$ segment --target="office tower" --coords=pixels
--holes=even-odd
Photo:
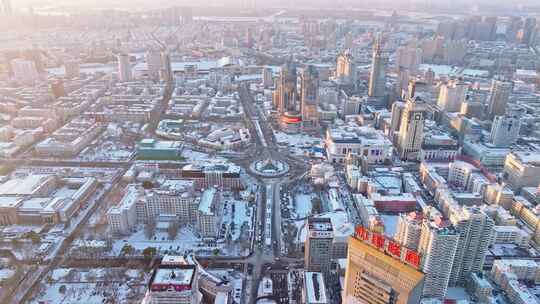
[[[521,124],[520,114],[523,112],[513,109],[506,112],[508,113],[502,116],[497,116],[494,118],[490,134],[490,142],[496,146],[502,147],[509,146],[513,144],[517,141],[519,135]]]
[[[486,253],[488,249],[493,231],[494,222],[490,217],[477,207],[466,207],[451,214],[450,219],[456,230],[459,236],[458,244],[452,268],[452,273],[450,279],[450,285],[463,285],[469,277],[471,273],[480,272],[483,267]]]
[[[161,55],[162,65],[162,79],[167,82],[169,82],[173,81],[174,77],[174,73],[172,69],[172,66],[169,52],[167,51],[162,51]]]
[[[343,303],[380,303],[415,304],[420,303],[424,280],[424,274],[416,268],[406,262],[406,260],[416,260],[419,256],[414,252],[400,246],[396,243],[385,239],[380,235],[374,234],[371,237],[368,233],[367,238],[350,237],[345,280],[345,287],[343,293]],[[385,249],[393,253],[389,254],[380,249]],[[379,245],[374,246],[371,242]]]
[[[386,76],[385,72],[387,57],[383,56],[381,46],[380,38],[377,38],[374,44],[372,62],[369,82],[368,93],[368,97],[374,97],[381,98],[385,96]]]
[[[460,112],[462,102],[464,102],[466,98],[468,88],[467,84],[459,79],[454,79],[445,84],[441,86],[437,104],[443,110],[450,112]]]
[[[262,69],[262,81],[264,88],[268,88],[273,87],[274,84],[273,79],[273,72],[271,68],[266,67]]]
[[[12,15],[12,11],[11,0],[2,0],[3,11],[5,15],[9,16]]]
[[[17,81],[27,85],[31,85],[38,80],[39,76],[35,63],[33,61],[21,59],[15,59],[11,61],[11,65],[13,72],[14,77]]]
[[[416,75],[418,72],[419,66],[422,62],[422,49],[417,47],[416,42],[414,42],[409,45],[405,46],[400,46],[396,51],[396,64],[398,71],[404,70],[408,70],[412,75]]]
[[[318,125],[319,121],[318,105],[319,101],[319,74],[315,67],[310,65],[303,69],[300,75],[301,87],[301,110],[302,122],[304,126],[314,126]]]
[[[393,134],[397,133],[400,129],[401,121],[403,116],[403,112],[406,104],[403,102],[395,102],[392,104],[391,115],[391,121],[390,125],[389,136],[392,140]]]
[[[398,149],[401,159],[416,160],[422,144],[423,140],[426,109],[425,105],[419,97],[408,99],[404,108],[400,124],[398,139]]]
[[[192,22],[193,20],[193,9],[190,7],[183,7],[181,11],[182,24],[188,24]]]
[[[423,221],[420,241],[418,247],[418,251],[421,257],[421,267],[425,275],[425,280],[423,290],[423,296],[444,299],[446,294],[452,270],[452,267],[459,240],[459,235],[447,221],[443,221],[440,217],[433,219],[427,219]]]
[[[298,111],[297,103],[298,99],[297,92],[297,79],[296,68],[293,64],[289,64],[282,67],[276,90],[273,97],[275,106],[279,114],[282,114],[286,112],[293,112]]]
[[[80,66],[78,61],[76,60],[65,60],[64,62],[65,76],[66,78],[70,79],[79,77],[80,73]]]
[[[507,104],[511,93],[513,89],[513,83],[493,79],[492,83],[488,105],[488,118],[493,120],[495,116],[505,115],[505,113]]]
[[[357,80],[356,71],[356,66],[354,63],[354,59],[350,51],[351,50],[347,50],[340,54],[337,59],[336,76],[340,81],[346,84],[350,84],[355,85]]]
[[[396,232],[394,237],[396,241],[405,247],[413,250],[417,250],[421,235],[423,219],[422,213],[418,212],[412,212],[408,214],[400,214],[398,220],[398,224]]]
[[[157,80],[159,79],[159,73],[163,66],[163,64],[160,52],[151,50],[151,51],[146,52],[145,57],[146,60],[149,77],[152,79]]]
[[[131,76],[132,78],[131,72],[131,68],[129,56],[128,54],[122,54],[118,55],[118,76],[120,81],[123,82],[131,81]]]
[[[305,246],[305,266],[308,271],[317,272],[321,272],[326,275],[330,269],[333,238],[334,237],[332,224],[329,218],[307,218],[307,234]]]

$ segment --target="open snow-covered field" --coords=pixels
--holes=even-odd
[[[297,193],[295,196],[295,212],[297,216],[297,218],[304,218],[312,214],[312,200],[315,196],[316,195],[312,193],[308,194],[301,193]]]
[[[54,270],[46,280],[41,284],[39,294],[29,302],[33,304],[44,303],[50,304],[83,303],[87,304],[118,303],[140,303],[146,290],[146,283],[149,273],[145,273],[141,270],[135,269],[114,268],[108,269],[103,268],[89,269],[61,268]]]

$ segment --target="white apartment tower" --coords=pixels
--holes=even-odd
[[[163,66],[162,63],[161,53],[158,51],[148,51],[145,55],[149,77],[155,80],[159,80],[159,73]]]
[[[38,80],[39,76],[35,62],[33,61],[21,59],[15,59],[11,61],[11,65],[13,70],[14,77],[17,81],[27,85],[31,85]]]
[[[450,215],[450,219],[456,230],[459,235],[459,241],[454,262],[452,266],[452,274],[450,280],[450,285],[463,285],[471,273],[481,271],[484,264],[486,253],[492,236],[494,223],[490,217],[477,207],[464,208]]]
[[[336,76],[341,82],[348,84],[356,84],[356,66],[354,63],[354,59],[350,51],[351,50],[347,50],[339,55],[337,59]]]
[[[418,212],[413,212],[409,214],[400,214],[398,220],[398,224],[396,233],[394,237],[396,241],[400,243],[401,245],[413,250],[417,250],[421,235],[422,227],[422,214]]]
[[[441,86],[437,104],[438,104],[440,108],[448,112],[459,112],[461,108],[461,104],[465,101],[468,89],[468,85],[459,79],[455,79],[457,80],[452,80],[445,84]]]
[[[422,269],[425,274],[425,279],[423,293],[423,297],[430,297],[442,299],[445,297],[450,279],[452,267],[459,240],[459,236],[450,224],[445,222],[439,217],[434,220],[423,220],[422,228],[418,251],[421,256],[421,265]]]
[[[403,102],[395,102],[392,104],[391,115],[391,120],[389,134],[388,134],[391,139],[393,139],[393,134],[398,132],[400,128],[402,118],[404,109],[406,104]]]
[[[419,66],[422,62],[422,49],[418,47],[416,42],[413,42],[406,46],[401,46],[397,48],[396,53],[396,63],[398,71],[407,70],[410,74],[415,75],[419,72]]]
[[[268,67],[264,67],[262,70],[262,76],[263,84],[264,88],[268,88],[273,87],[274,83],[273,78],[273,73],[272,69]]]
[[[490,134],[490,142],[496,146],[501,147],[509,146],[513,144],[517,141],[519,134],[521,126],[521,121],[519,115],[519,111],[510,110],[512,111],[507,111],[507,114],[500,116],[495,116],[492,126]]]
[[[414,98],[410,98],[405,105],[401,119],[398,138],[398,147],[401,159],[415,160],[417,159],[423,140],[426,111],[425,105],[419,97]]]
[[[119,55],[118,56],[118,76],[120,81],[122,82],[126,82],[131,81],[132,73],[130,64],[129,55],[127,54],[121,54]]]
[[[492,80],[491,93],[488,104],[488,118],[492,119],[496,116],[504,115],[505,113],[507,104],[511,93],[513,89],[513,83],[497,80]]]

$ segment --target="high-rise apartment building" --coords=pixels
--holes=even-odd
[[[369,83],[368,92],[368,96],[373,97],[381,98],[385,96],[386,78],[385,70],[387,61],[387,57],[383,55],[381,47],[381,43],[379,37],[375,42],[373,49],[372,63],[371,67]]]
[[[345,288],[343,294],[343,303],[374,304],[384,303],[407,304],[420,303],[424,280],[424,274],[413,266],[408,264],[402,256],[418,256],[411,251],[383,238],[379,234],[368,235],[366,240],[356,237],[349,238],[349,244],[345,282]],[[373,241],[376,245],[369,244]],[[392,254],[384,251],[394,252]]]
[[[415,41],[409,45],[405,46],[400,46],[396,51],[396,64],[398,71],[405,70],[409,71],[410,75],[416,75],[419,70],[419,66],[422,62],[422,49],[417,46]]]
[[[519,190],[523,187],[537,187],[540,179],[540,153],[536,152],[528,152],[514,151],[506,156],[504,165],[503,176],[506,183],[514,190]]]
[[[520,111],[514,110],[509,110],[505,115],[501,116],[496,116],[493,121],[491,130],[490,135],[490,142],[496,146],[501,147],[509,146],[513,144],[517,141],[519,134],[521,126]]]
[[[509,98],[513,88],[513,83],[493,79],[490,93],[491,93],[488,104],[488,118],[492,119],[496,116],[504,115]]]
[[[433,219],[427,219],[423,221],[418,251],[421,256],[421,267],[425,275],[425,280],[422,293],[424,297],[430,297],[442,299],[445,297],[450,279],[452,267],[459,240],[459,235],[447,221],[443,221],[440,217]]]
[[[162,67],[162,75],[161,77],[164,81],[168,82],[173,81],[174,78],[174,74],[172,68],[171,60],[169,52],[165,50],[161,53]]]
[[[389,131],[389,136],[393,141],[393,135],[399,131],[400,129],[401,121],[403,116],[403,112],[406,104],[403,102],[395,102],[392,104],[391,115],[391,121]]]
[[[423,219],[423,215],[419,212],[412,212],[408,214],[400,214],[398,221],[398,224],[396,232],[394,236],[395,240],[403,246],[413,250],[417,250],[421,235]]]
[[[161,53],[157,51],[149,50],[151,51],[146,52],[145,57],[147,65],[148,72],[148,76],[152,79],[157,80],[159,79],[159,73],[163,66],[162,58],[161,57]]]
[[[267,67],[264,67],[262,71],[262,79],[263,85],[265,88],[269,88],[273,86],[274,83],[273,78],[273,72],[271,68]]]
[[[302,122],[304,126],[317,126],[319,122],[318,104],[319,102],[319,74],[315,67],[310,65],[303,69],[300,75],[301,85],[301,110]]]
[[[307,234],[305,246],[305,263],[307,271],[320,272],[327,274],[330,269],[332,250],[333,236],[334,238],[332,222],[327,218],[308,218],[307,223]]]
[[[336,76],[339,80],[346,84],[350,84],[355,85],[357,80],[356,70],[356,66],[354,62],[354,59],[350,51],[351,50],[347,50],[340,54],[337,59]]]
[[[291,64],[282,67],[276,89],[274,92],[273,101],[276,108],[279,114],[282,114],[286,112],[293,112],[298,110],[297,103],[298,103],[297,84],[297,78],[296,67]]]
[[[536,29],[536,18],[532,17],[527,17],[529,18],[526,18],[522,28],[518,33],[518,41],[523,44],[530,45],[532,41],[533,42]]]
[[[469,208],[464,208],[455,212],[450,215],[450,219],[459,236],[458,244],[452,268],[452,273],[450,279],[450,285],[463,285],[472,273],[481,271],[483,267],[486,253],[488,249],[493,231],[494,222],[490,217],[477,207],[471,207]]]
[[[122,82],[126,82],[131,81],[132,75],[131,67],[130,62],[129,55],[127,54],[119,54],[118,57],[118,76],[120,81]]]
[[[426,111],[425,103],[418,97],[414,98],[409,98],[404,108],[400,124],[398,139],[398,150],[402,159],[406,159],[413,160],[417,159],[418,153],[420,151],[423,140]]]
[[[460,112],[462,102],[464,102],[466,98],[468,88],[466,83],[465,83],[459,79],[455,79],[441,86],[437,104],[443,110],[450,112]]]
[[[39,75],[35,64],[33,61],[21,59],[15,59],[11,61],[11,65],[13,72],[14,77],[17,81],[27,85],[31,85],[35,83],[39,79]]]

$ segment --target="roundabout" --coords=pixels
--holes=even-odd
[[[250,164],[250,170],[254,173],[262,177],[272,178],[281,176],[285,174],[289,171],[289,165],[282,161],[269,158],[265,159],[257,160]]]

